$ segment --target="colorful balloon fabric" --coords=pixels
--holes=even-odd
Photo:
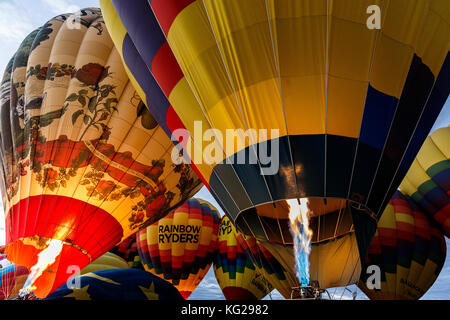
[[[291,250],[292,237],[289,230],[289,220],[276,215],[276,211],[266,210],[288,199],[311,198],[338,199],[347,206],[334,211],[334,229],[330,221],[327,236],[339,227],[338,212],[343,211],[350,221],[343,241],[347,251],[339,256],[339,264],[346,266],[345,259],[350,253],[352,261],[340,278],[341,268],[332,271],[333,264],[318,262],[326,267],[318,277],[325,278],[324,286],[358,281],[358,270],[365,257],[381,214],[408,170],[446,100],[450,90],[450,57],[449,53],[450,13],[447,0],[371,1],[335,1],[331,6],[327,0],[253,0],[151,0],[100,0],[106,24],[125,64],[139,86],[137,90],[144,102],[164,95],[168,98],[159,104],[147,104],[158,123],[179,138],[183,147],[206,186],[239,230],[260,240]],[[382,20],[380,29],[368,29],[366,8],[374,4],[380,5]],[[320,255],[331,258],[336,248],[331,239],[323,239],[331,244]],[[239,130],[231,141],[224,141],[226,132],[231,129]],[[208,132],[213,139],[202,141],[208,129],[216,129]],[[190,133],[181,135],[179,130],[184,128]],[[244,158],[248,160],[243,164],[235,162]],[[329,270],[333,277],[324,277]]]
[[[325,202],[323,198],[310,198],[309,203],[309,227],[312,231],[309,274],[311,281],[317,281],[321,288],[343,287],[352,284],[358,283],[360,274],[364,247],[369,245],[373,234],[359,234],[353,225],[354,221],[364,220],[365,212],[352,211],[357,209],[349,207],[344,199],[329,199]],[[271,228],[255,230],[247,228],[246,231],[252,233],[252,237],[258,240],[260,245],[281,264],[282,268],[288,273],[289,284],[285,283],[286,289],[283,293],[290,298],[290,288],[298,285],[296,264],[292,239],[281,238],[276,241],[265,241],[258,237],[258,232],[266,232],[270,235],[277,231]],[[268,216],[276,217],[280,221],[289,220],[290,204],[286,201],[281,201],[274,204],[270,203],[257,207],[260,217],[254,216],[254,218],[259,219],[265,223]],[[256,223],[253,219],[248,223]],[[289,228],[287,224],[282,228]]]
[[[144,269],[142,264],[138,253],[136,239],[136,235],[134,234],[126,239],[110,250],[110,252],[117,255],[126,260],[129,267],[134,268],[140,269]]]
[[[169,283],[145,271],[131,268],[125,269],[110,269],[97,271],[80,276],[80,283],[78,288],[72,286],[68,288],[66,283],[48,296],[45,300],[147,300],[172,300],[181,301],[183,299],[179,292]]]
[[[28,275],[28,269],[22,266],[18,266],[10,262],[5,254],[0,254],[0,300],[5,300],[13,298],[18,296],[19,291],[23,286],[25,282]]]
[[[361,281],[358,286],[371,300],[386,300],[401,299],[416,300],[423,296],[432,285],[438,276],[444,264],[446,256],[446,244],[443,234],[436,225],[411,199],[397,191],[386,208],[378,224],[377,232],[371,244],[366,262],[366,267],[373,265],[379,266],[381,270],[381,289],[370,290],[366,285],[367,276],[364,268]]]
[[[207,273],[213,261],[213,255],[217,245],[217,236],[220,217],[216,208],[204,200],[191,198],[181,206],[159,221],[137,233],[137,246],[140,258],[146,271],[150,272],[172,283],[180,292],[185,299],[189,297]]]
[[[1,190],[6,219],[6,239],[8,258],[15,263],[29,268],[37,263],[39,253],[51,245],[62,244],[62,251],[55,250],[56,258],[35,282],[35,296],[42,298],[63,284],[68,276],[65,269],[74,264],[82,268],[146,225],[153,223],[180,205],[199,190],[201,182],[187,164],[174,164],[171,159],[173,143],[151,115],[128,79],[125,67],[107,31],[99,9],[90,8],[81,10],[80,24],[67,15],[59,15],[31,33],[22,43],[7,67],[1,85],[0,121],[2,182]]]
[[[105,254],[98,258],[80,271],[80,275],[83,275],[92,272],[100,270],[109,269],[122,269],[129,268],[128,263],[121,257],[110,252],[105,253]]]
[[[399,187],[402,192],[410,197],[427,213],[435,219],[441,226],[444,231],[446,236],[450,238],[450,143],[450,127],[445,127],[436,130],[426,139],[404,179]]]
[[[260,300],[272,291],[273,287],[256,267],[252,262],[251,258],[247,256],[243,249],[237,240],[235,229],[228,217],[223,216],[219,226],[218,247],[214,257],[214,272],[218,283],[224,295],[227,300]]]
[[[291,298],[292,288],[300,286],[296,276],[287,271],[278,261],[261,243],[261,242],[250,236],[245,235],[235,229],[236,237],[238,243],[248,258],[250,258],[257,271],[264,276],[264,277],[284,298],[289,299]]]

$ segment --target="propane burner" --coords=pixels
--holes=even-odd
[[[296,300],[323,300],[322,295],[323,293],[327,293],[329,299],[331,300],[331,298],[327,290],[323,289],[320,288],[319,283],[318,281],[310,281],[309,285],[305,286],[293,287],[291,293],[291,299]]]

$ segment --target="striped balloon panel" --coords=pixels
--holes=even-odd
[[[190,131],[180,142],[202,180],[225,211],[240,228],[244,228],[249,208],[285,199],[307,197],[341,198],[358,202],[378,219],[406,173],[447,98],[450,86],[450,60],[448,40],[450,35],[448,2],[444,0],[422,1],[332,1],[320,0],[300,1],[160,0],[104,1],[100,2],[109,29],[129,71],[134,76],[144,100],[164,94],[167,100],[150,110],[161,125],[174,134],[179,128]],[[219,139],[207,145],[216,151],[213,163],[202,161],[203,148],[198,123],[203,131],[213,128],[224,133],[229,129],[268,129],[268,136],[260,138],[251,132],[233,141],[231,150]],[[265,140],[270,142],[268,148],[277,148],[279,171],[270,175],[261,175],[261,163],[231,164],[241,157],[249,158],[266,147]],[[367,28],[367,7],[374,4],[380,5],[384,23],[379,31]],[[267,230],[279,228],[288,235],[287,228],[272,223]],[[271,129],[278,130],[278,137],[271,136]]]
[[[450,150],[448,142],[450,139],[450,127],[443,127],[433,132],[425,141],[400,186],[400,190],[411,198],[428,214],[434,218],[441,226],[448,238],[450,234]]]
[[[246,254],[252,261],[255,266],[271,284],[276,289],[282,294],[284,298],[288,299],[291,297],[292,287],[296,287],[300,286],[296,277],[292,277],[292,275],[286,271],[283,267],[269,251],[265,247],[261,245],[259,241],[250,236],[246,236],[238,231],[236,233],[236,239]]]
[[[156,223],[138,232],[136,236],[137,247],[140,258],[146,270],[172,283],[181,293],[186,299],[202,280],[211,266],[213,255],[217,245],[217,233],[220,218],[216,209],[204,200],[192,198],[180,207]]]
[[[187,164],[173,164],[170,154],[175,145],[147,109],[129,79],[119,53],[109,35],[99,9],[89,8],[81,10],[81,22],[75,29],[67,15],[60,15],[50,20],[25,38],[7,67],[1,82],[0,129],[2,140],[0,147],[0,163],[2,175],[0,185],[6,217],[6,238],[8,257],[17,264],[32,267],[37,261],[37,255],[45,249],[52,238],[63,242],[63,249],[56,259],[35,282],[37,297],[44,297],[64,283],[70,274],[65,271],[72,265],[84,267],[140,228],[156,221],[180,205],[199,190],[201,182]]]
[[[378,224],[378,229],[370,247],[368,256],[365,262],[366,266],[375,265],[380,267],[381,273],[381,289],[369,290],[362,280],[359,286],[370,299],[419,299],[432,285],[442,269],[446,255],[446,246],[444,238],[436,223],[429,219],[411,199],[397,191],[386,208]]]
[[[236,231],[230,220],[227,216],[223,216],[219,226],[218,245],[214,258],[214,270],[216,278],[224,295],[227,300],[259,300],[272,291],[273,287],[265,278],[258,268],[254,265],[251,258],[247,255],[237,239]]]

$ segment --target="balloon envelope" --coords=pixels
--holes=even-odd
[[[62,286],[48,296],[45,300],[95,300],[99,301],[104,300],[174,300],[179,301],[184,300],[178,291],[169,283],[145,271],[131,268],[125,269],[112,269],[96,271],[80,276],[80,288],[68,288],[66,284]]]
[[[444,264],[446,256],[446,245],[444,237],[436,223],[427,217],[411,199],[397,191],[386,208],[378,224],[377,231],[370,247],[368,256],[363,269],[362,278],[358,286],[371,300],[390,300],[394,299],[409,300],[416,300],[423,296],[432,285],[438,276]],[[367,267],[373,265],[378,266],[381,271],[381,289],[369,289],[366,284],[367,277],[372,271],[365,273]]]
[[[249,256],[247,256],[239,242],[237,241],[235,228],[231,223],[228,217],[223,216],[219,226],[218,243],[218,247],[214,257],[214,272],[218,283],[224,295],[227,300],[260,300],[273,290],[273,286],[269,283],[262,273],[256,268]]]
[[[0,254],[0,300],[5,300],[10,299],[15,297],[19,295],[19,291],[23,286],[29,273],[27,268],[23,266],[18,266],[8,260],[6,254]]]
[[[340,269],[326,285],[337,284],[338,273],[344,270],[344,283],[357,281],[358,273],[383,210],[399,185],[448,97],[450,85],[449,25],[450,19],[447,0],[380,2],[383,22],[380,29],[368,29],[366,8],[374,1],[336,1],[331,7],[326,0],[287,1],[192,0],[180,2],[176,0],[133,0],[133,5],[118,0],[100,1],[107,25],[126,65],[139,86],[138,91],[144,100],[164,94],[168,99],[150,107],[157,121],[180,139],[202,180],[240,231],[274,245],[289,246],[292,242],[287,219],[270,209],[288,199],[306,198],[342,202],[335,210],[327,210],[329,217],[324,235],[333,236],[327,240],[315,229],[316,243],[341,238],[347,252],[339,257]],[[319,255],[330,255],[338,248],[331,244]],[[229,129],[237,129],[231,140],[225,135]],[[180,135],[177,130],[186,128],[189,134]],[[341,231],[340,217],[346,218]],[[345,267],[348,255],[352,261]]]
[[[117,255],[122,258],[125,259],[129,267],[140,269],[144,269],[142,264],[138,253],[136,239],[136,235],[132,235],[121,242],[108,252]]]
[[[82,275],[95,271],[107,269],[124,269],[129,267],[128,262],[121,258],[121,257],[110,252],[107,252],[101,256],[85,267],[80,271],[80,275]]]
[[[450,139],[450,127],[445,127],[436,130],[426,139],[409,170],[399,187],[402,192],[410,197],[428,214],[441,225],[447,237],[450,237],[450,147],[449,143]]]
[[[6,219],[6,240],[8,257],[17,264],[30,268],[38,262],[38,255],[52,243],[62,244],[62,250],[51,252],[54,259],[34,283],[36,296],[44,297],[64,283],[69,275],[66,271],[73,264],[82,268],[145,225],[152,223],[167,214],[191,196],[201,187],[201,183],[189,166],[183,163],[176,165],[172,162],[170,153],[174,145],[143,104],[128,78],[120,57],[106,29],[99,9],[89,8],[81,10],[80,23],[74,27],[69,15],[58,15],[33,32],[24,40],[8,66],[1,84],[0,127],[0,160],[2,171],[1,188]]]
[[[237,241],[248,258],[250,258],[252,262],[260,274],[262,274],[267,281],[286,299],[291,299],[292,287],[299,287],[300,285],[295,275],[286,270],[270,252],[270,251],[266,249],[262,243],[256,239],[252,237],[235,230]]]
[[[181,206],[159,221],[137,233],[137,246],[140,257],[146,271],[150,272],[170,282],[179,290],[186,300],[199,284],[207,273],[213,261],[213,255],[217,245],[218,228],[220,217],[216,208],[204,200],[191,198]]]

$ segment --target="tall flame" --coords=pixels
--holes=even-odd
[[[50,239],[46,242],[47,248],[42,251],[38,254],[38,262],[30,269],[30,273],[22,289],[20,291],[18,295],[22,297],[30,293],[37,288],[34,286],[34,282],[39,278],[49,265],[53,263],[61,252],[63,247],[63,242],[59,240],[55,239]]]
[[[309,227],[309,219],[310,215],[309,202],[308,198],[304,198],[299,200],[295,199],[287,200],[290,207],[289,217],[290,221],[290,229],[294,242],[294,249],[296,265],[296,274],[299,281],[302,286],[307,286],[310,282],[309,266],[310,268],[309,257],[311,250],[311,241],[313,232]]]

